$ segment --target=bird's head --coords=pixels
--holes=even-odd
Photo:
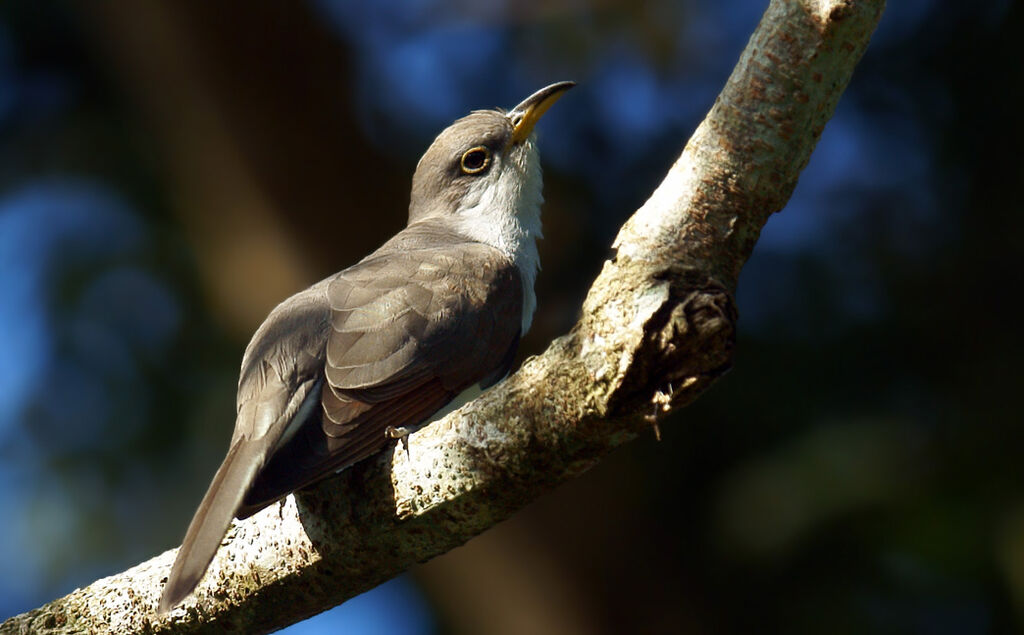
[[[409,214],[409,225],[430,218],[444,219],[473,238],[493,245],[507,252],[515,250],[516,230],[539,238],[539,207],[542,200],[539,158],[534,142],[534,126],[546,110],[575,82],[559,82],[539,90],[509,111],[495,110],[476,111],[456,121],[440,133],[419,161],[413,180]]]

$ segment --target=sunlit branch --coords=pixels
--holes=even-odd
[[[554,485],[577,475],[672,409],[692,401],[731,365],[736,316],[732,295],[740,271],[769,216],[784,206],[882,13],[884,0],[773,0],[717,101],[651,198],[622,226],[609,259],[589,292],[579,323],[506,381],[462,409],[411,436],[407,450],[389,452],[234,526],[196,594],[163,620],[153,613],[174,554],[173,550],[3,623],[2,632],[203,632],[231,627],[248,633],[271,631],[332,607],[420,562],[450,550],[505,518]]]

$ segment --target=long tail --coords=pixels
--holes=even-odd
[[[158,607],[158,614],[164,614],[187,597],[198,584],[213,558],[234,516],[266,457],[266,445],[260,442],[240,441],[233,445],[216,473],[189,526],[172,568]]]

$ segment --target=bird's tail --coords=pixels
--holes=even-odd
[[[265,459],[266,449],[263,443],[242,440],[233,444],[214,477],[188,528],[183,543],[178,551],[158,607],[158,614],[164,614],[187,597],[198,584],[213,558],[235,514]]]

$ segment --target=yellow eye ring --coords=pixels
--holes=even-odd
[[[462,156],[460,162],[460,166],[463,173],[471,175],[481,173],[489,166],[491,156],[488,148],[484,146],[476,146],[466,151]]]

